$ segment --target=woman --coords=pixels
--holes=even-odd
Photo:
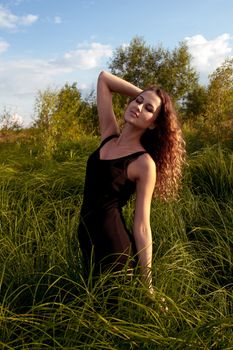
[[[79,229],[79,239],[85,265],[88,273],[92,267],[93,274],[97,275],[109,268],[113,271],[120,271],[125,265],[129,269],[134,267],[136,261],[131,258],[136,255],[143,281],[147,284],[149,292],[153,294],[151,267],[152,269],[152,236],[150,224],[150,209],[153,193],[165,199],[176,192],[181,174],[181,168],[184,156],[184,144],[178,122],[169,97],[163,90],[154,87],[143,90],[124,80],[107,72],[101,72],[98,78],[97,89],[97,105],[102,143],[99,148],[88,158],[83,203],[81,209]],[[112,93],[118,93],[132,97],[124,113],[124,125],[121,131],[117,123],[112,104]],[[136,193],[135,208],[132,235],[128,232],[122,214],[122,208],[134,192]]]

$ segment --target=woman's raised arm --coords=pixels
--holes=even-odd
[[[113,110],[112,99],[112,93],[119,93],[126,96],[135,97],[143,90],[126,81],[108,72],[102,71],[99,75],[97,85],[97,105],[100,127],[101,138],[103,139],[113,134],[119,134],[119,127],[117,123],[116,117]]]

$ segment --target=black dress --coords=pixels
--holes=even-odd
[[[87,273],[89,273],[90,266],[91,264],[93,273],[97,275],[110,267],[114,271],[119,271],[128,263],[130,268],[134,266],[133,260],[128,258],[136,254],[135,243],[132,235],[127,229],[122,213],[122,208],[127,202],[136,189],[136,184],[127,177],[127,168],[129,164],[139,156],[145,153],[145,151],[137,152],[117,159],[105,160],[100,160],[100,149],[106,142],[119,135],[111,135],[104,140],[96,151],[91,154],[87,162],[83,201],[80,214],[80,221],[78,231],[79,241],[83,256],[84,264]]]

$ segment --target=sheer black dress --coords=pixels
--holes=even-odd
[[[100,149],[106,142],[119,135],[112,135],[103,140],[98,149],[91,154],[87,162],[83,201],[81,208],[79,225],[78,230],[78,237],[83,256],[84,267],[87,274],[92,264],[92,272],[96,275],[110,267],[114,271],[120,271],[127,263],[130,268],[134,267],[135,260],[131,259],[136,253],[135,243],[133,236],[127,229],[122,213],[122,209],[136,189],[136,184],[127,177],[127,168],[129,164],[139,156],[145,153],[145,151],[137,152],[117,159],[105,160],[100,159]]]

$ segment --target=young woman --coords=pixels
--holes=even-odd
[[[130,269],[139,264],[142,280],[147,284],[149,292],[153,294],[152,275],[152,236],[150,224],[150,210],[153,194],[165,199],[176,192],[181,175],[181,170],[184,157],[184,142],[170,98],[163,90],[153,87],[143,90],[124,80],[107,72],[101,72],[98,79],[97,90],[97,104],[102,142],[97,150],[88,158],[83,201],[80,216],[80,222],[78,231],[80,244],[87,273],[92,268],[93,274],[98,276],[102,272],[109,268],[113,271],[119,271],[126,266]],[[124,125],[121,131],[113,110],[112,101],[113,93],[118,93],[132,97],[124,113]],[[134,192],[136,194],[133,227],[132,234],[127,230],[122,213],[122,208]],[[132,259],[133,255],[137,259]]]

